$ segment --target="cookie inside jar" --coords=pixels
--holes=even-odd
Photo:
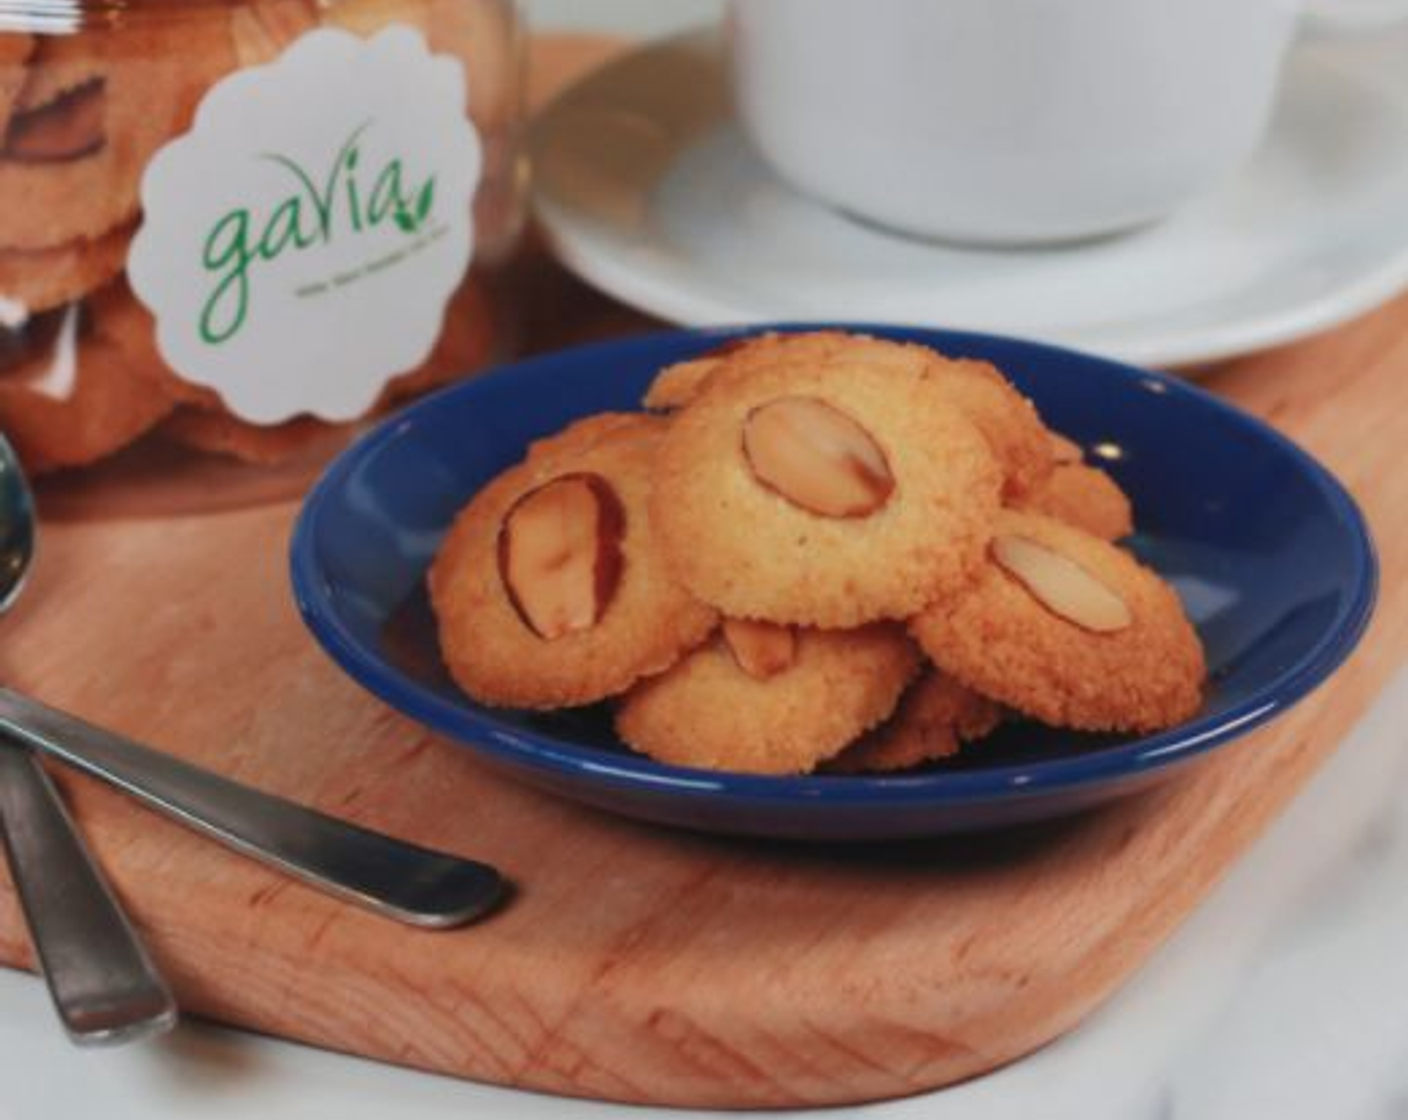
[[[0,426],[60,508],[89,497],[100,508],[233,504],[296,493],[356,431],[416,396],[473,373],[508,353],[514,330],[503,293],[505,268],[523,225],[521,30],[509,0],[134,0],[121,6],[84,3],[56,17],[51,5],[0,14]]]

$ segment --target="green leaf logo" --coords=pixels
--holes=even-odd
[[[428,217],[432,208],[434,200],[435,181],[433,177],[422,187],[417,198],[415,210],[416,221],[417,225],[424,223]]]

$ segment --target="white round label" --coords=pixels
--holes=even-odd
[[[233,413],[255,423],[272,424],[306,412],[334,422],[351,419],[369,410],[389,379],[424,362],[441,332],[447,301],[466,273],[473,249],[472,201],[483,159],[478,134],[464,113],[465,77],[459,60],[431,54],[418,31],[394,25],[365,40],[343,30],[319,29],[300,38],[273,63],[234,73],[207,91],[189,132],[167,145],[148,165],[142,183],[143,224],[134,239],[127,264],[131,285],[156,318],[159,350],[179,375],[216,390]]]

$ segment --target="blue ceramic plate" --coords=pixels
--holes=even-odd
[[[633,408],[655,370],[748,331],[674,332],[578,348],[518,363],[427,398],[368,433],[334,462],[308,498],[292,540],[292,579],[302,616],[335,661],[371,692],[517,779],[606,810],[653,821],[719,832],[826,840],[898,838],[986,828],[1063,815],[1149,786],[1288,709],[1327,677],[1353,649],[1371,613],[1376,587],[1376,561],[1364,521],[1350,497],[1324,468],[1269,427],[1184,382],[1058,348],[973,334],[871,327],[857,328],[995,362],[1035,401],[1050,425],[1080,441],[1133,498],[1140,530],[1130,545],[1177,587],[1206,647],[1212,676],[1205,707],[1195,719],[1168,732],[1140,738],[1083,735],[1016,723],[953,762],[899,776],[774,778],[701,771],[658,764],[622,748],[601,709],[542,714],[486,709],[456,690],[440,666],[422,579],[443,532],[463,503],[492,476],[520,458],[527,443],[590,411]]]

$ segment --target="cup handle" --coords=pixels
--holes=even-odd
[[[1304,24],[1311,32],[1338,33],[1366,32],[1381,29],[1408,18],[1408,0],[1308,0],[1303,9]]]

